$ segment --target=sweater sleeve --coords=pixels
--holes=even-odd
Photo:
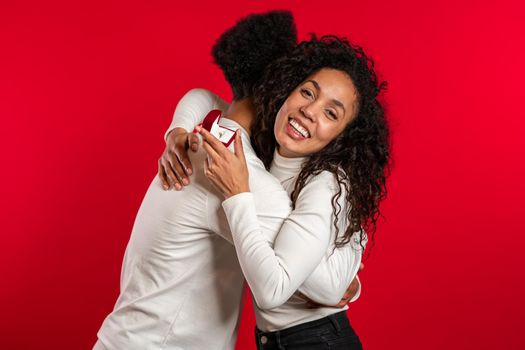
[[[173,116],[172,122],[165,134],[164,138],[166,139],[170,131],[178,127],[183,128],[189,132],[191,132],[196,125],[203,119],[210,110],[218,109],[224,112],[228,109],[228,104],[212,92],[208,90],[200,88],[195,88],[187,92],[178,103]]]
[[[241,267],[255,299],[260,309],[270,309],[285,303],[322,262],[329,246],[333,227],[332,198],[336,191],[332,185],[334,181],[332,173],[324,172],[309,180],[298,196],[295,208],[284,222],[275,240],[273,247],[269,245],[263,234],[255,213],[253,197],[249,192],[233,196],[222,203],[231,229],[235,246]],[[344,269],[334,274],[331,269],[344,266],[345,262],[337,254],[337,259],[330,263],[330,257],[323,262],[327,265],[319,270],[318,277],[327,274],[334,280],[345,275],[345,282],[338,285],[347,284],[337,298],[338,303],[352,278],[348,277],[348,270]],[[311,286],[306,288],[306,295],[310,297],[309,288],[315,289],[321,282],[312,282]],[[335,300],[336,296],[330,296]],[[324,299],[319,301],[325,303]]]
[[[323,257],[321,262],[300,287],[299,291],[310,299],[318,303],[325,305],[335,305],[339,303],[352,281],[357,275],[362,256],[362,248],[352,241],[342,247],[335,249],[331,252]],[[361,286],[359,279],[357,277],[358,285],[358,291],[352,299],[351,302],[355,301],[360,296]]]
[[[337,248],[331,247],[320,263],[304,283],[300,286],[299,291],[315,302],[325,305],[335,305],[339,303],[354,278],[356,278],[362,258],[363,248],[366,244],[366,235],[363,246],[360,245],[359,233],[355,233],[351,238],[349,242],[342,247]],[[348,224],[346,213],[350,207],[346,202],[346,188],[342,186],[338,203],[341,209],[338,218],[339,237],[346,231]],[[361,283],[357,277],[358,286],[358,290],[350,302],[356,301],[359,296],[361,291]],[[331,187],[339,189],[334,180]],[[334,216],[332,212],[331,219],[333,223]],[[335,231],[331,239],[335,240]],[[332,232],[335,228],[332,224]]]

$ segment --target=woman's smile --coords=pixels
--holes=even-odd
[[[308,130],[303,126],[301,124],[297,119],[293,118],[289,118],[288,124],[287,125],[287,129],[286,129],[289,136],[298,140],[300,140],[310,138],[310,134]]]

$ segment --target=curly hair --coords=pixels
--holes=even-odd
[[[212,48],[212,55],[216,64],[220,67],[232,89],[234,100],[239,100],[246,97],[250,97],[254,86],[261,77],[268,64],[292,50],[297,45],[297,37],[295,23],[290,11],[271,11],[266,13],[249,15],[241,19],[231,28],[222,34]]]
[[[386,82],[380,82],[374,70],[374,63],[365,53],[362,48],[349,43],[347,39],[334,36],[325,36],[318,38],[313,34],[311,39],[300,43],[288,54],[269,65],[254,92],[254,102],[257,113],[257,117],[252,127],[252,143],[258,155],[269,170],[277,144],[274,134],[274,125],[277,113],[291,92],[310,75],[323,68],[337,69],[346,73],[351,79],[357,90],[357,110],[354,118],[339,135],[321,150],[309,156],[305,162],[296,182],[292,196],[294,207],[299,193],[310,177],[325,171],[333,173],[337,181],[339,189],[332,199],[336,232],[335,246],[339,247],[348,243],[354,233],[359,235],[360,244],[364,249],[364,243],[368,238],[373,244],[377,221],[381,213],[378,205],[386,196],[386,178],[389,172],[390,154],[389,130],[384,113],[384,108],[378,100],[379,93],[386,88]],[[342,213],[348,217],[349,227],[341,236],[336,224],[342,210],[337,201],[344,194],[349,205],[347,213]]]

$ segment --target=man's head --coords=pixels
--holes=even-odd
[[[252,89],[261,77],[265,68],[276,59],[286,54],[295,47],[297,40],[296,28],[292,14],[288,11],[272,11],[262,14],[253,14],[241,19],[231,28],[222,34],[213,47],[212,55],[216,64],[220,67],[232,89],[234,100],[239,100],[252,95]]]

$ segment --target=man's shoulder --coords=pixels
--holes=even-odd
[[[265,191],[269,192],[278,191],[284,191],[282,186],[278,179],[266,170],[262,161],[254,155],[246,155],[246,158],[249,172],[250,182],[250,188],[251,192],[256,192]]]

